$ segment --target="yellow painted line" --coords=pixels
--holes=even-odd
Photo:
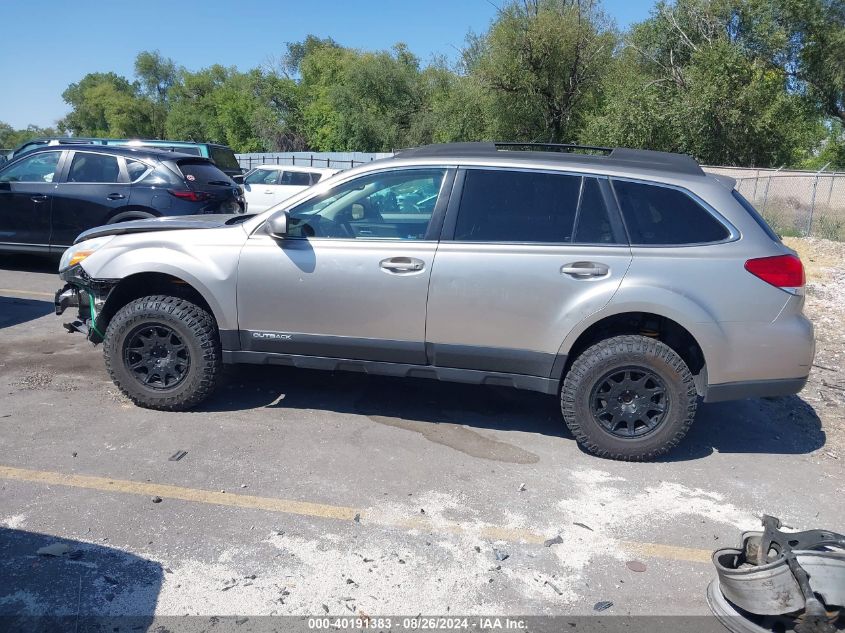
[[[250,495],[219,492],[155,483],[115,479],[95,476],[33,470],[0,465],[0,479],[64,486],[73,488],[168,498],[198,503],[258,510],[327,519],[352,520],[357,516],[361,522],[382,527],[466,535],[490,540],[541,544],[548,536],[528,530],[487,525],[478,526],[445,520],[435,520],[425,517],[392,518],[379,515],[378,511],[369,512],[350,507]],[[707,550],[641,542],[607,540],[607,550],[621,549],[630,555],[693,563],[710,563],[712,553]]]
[[[32,296],[47,297],[54,298],[54,293],[34,291],[23,290],[19,289],[12,289],[0,288],[0,294],[7,294],[5,293],[14,294],[27,295]]]

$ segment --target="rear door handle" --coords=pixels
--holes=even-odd
[[[577,278],[588,278],[603,277],[609,273],[609,266],[600,263],[590,262],[576,262],[563,266],[560,270],[561,274],[565,274]]]
[[[31,196],[31,200],[36,203],[43,202],[47,200],[48,196],[44,194],[38,194]]]
[[[417,272],[423,270],[424,266],[424,261],[415,258],[405,257],[394,257],[380,261],[380,268],[388,272],[395,273],[402,273]]]
[[[107,199],[112,200],[120,200],[125,198],[125,195],[118,193],[112,193],[107,196]]]

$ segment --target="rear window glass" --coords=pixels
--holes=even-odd
[[[668,187],[618,180],[614,180],[613,184],[632,245],[675,245],[708,243],[720,241],[729,237],[729,232],[716,218],[697,202],[684,192]]]
[[[229,147],[211,146],[210,149],[210,157],[221,169],[232,170],[240,170],[240,166],[234,153]]]
[[[466,173],[456,225],[454,240],[459,241],[541,243],[571,243],[582,178],[574,176],[520,171],[469,169]]]
[[[737,191],[733,189],[732,193],[734,197],[745,209],[757,223],[772,240],[779,243],[781,240],[777,233],[773,230],[762,216],[750,202],[741,194]]]
[[[209,185],[232,186],[232,180],[214,164],[206,161],[194,161],[185,159],[177,163],[181,171],[190,184],[201,186]]]

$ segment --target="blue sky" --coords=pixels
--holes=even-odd
[[[439,53],[454,58],[468,31],[484,32],[503,0],[233,0],[146,0],[140,3],[121,0],[0,0],[0,14],[5,25],[16,25],[3,29],[0,75],[4,80],[0,107],[0,120],[20,129],[30,123],[42,126],[52,125],[68,111],[60,92],[89,72],[113,71],[131,78],[134,58],[139,51],[156,49],[191,70],[217,63],[246,70],[279,58],[287,41],[299,41],[308,34],[332,37],[343,45],[368,49],[384,49],[401,40],[424,61]],[[652,0],[605,0],[603,7],[621,29],[648,16]]]

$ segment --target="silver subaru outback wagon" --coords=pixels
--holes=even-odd
[[[59,276],[67,283],[56,295],[57,314],[76,306],[78,318],[65,326],[103,345],[106,366],[116,385],[139,406],[177,411],[195,406],[212,394],[224,363],[274,364],[513,387],[559,396],[563,419],[583,448],[599,456],[632,460],[652,459],[676,447],[691,426],[699,398],[706,402],[798,393],[805,384],[814,356],[813,327],[802,313],[805,279],[801,262],[734,187],[734,180],[706,175],[691,157],[651,151],[481,143],[424,146],[337,175],[260,214],[251,216],[197,216],[128,222],[86,231],[63,256]]]

